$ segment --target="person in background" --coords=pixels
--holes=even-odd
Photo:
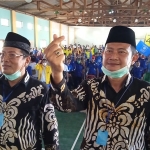
[[[67,58],[68,74],[68,79],[69,77],[68,81],[67,86],[68,84],[69,89],[73,89],[74,86],[74,82],[77,82],[72,79],[74,79],[75,67],[75,63],[73,62],[71,62],[71,58]]]
[[[99,75],[97,76],[102,77],[104,75],[101,69],[102,65],[102,54],[100,53],[96,53],[95,60],[96,64],[97,63]]]
[[[143,76],[143,80],[149,82],[150,84],[150,56],[147,63],[147,70],[144,74]]]
[[[82,82],[83,76],[84,67],[81,63],[81,58],[77,58],[75,62],[75,66],[74,75],[74,80],[73,78],[74,82],[74,86],[76,86],[73,88],[77,88],[80,83]]]
[[[72,50],[70,46],[68,48],[68,56],[72,54]]]
[[[0,78],[0,150],[42,150],[42,144],[41,136],[44,142],[44,146],[45,150],[49,150],[50,149],[55,150],[59,150],[58,124],[55,114],[53,105],[49,102],[49,92],[46,86],[42,82],[35,79],[29,76],[28,71],[27,73],[26,68],[30,62],[30,54],[29,56],[30,48],[30,44],[29,40],[22,36],[13,32],[9,32],[6,37],[2,51],[0,54],[0,62],[3,74]]]
[[[141,66],[140,68],[140,63],[138,60],[133,67],[131,71],[131,74],[135,77],[139,79],[142,79],[144,72],[144,70]]]
[[[29,65],[30,67],[31,65],[32,71],[32,77],[36,78],[37,80],[38,78],[38,73],[36,69],[35,70],[36,64],[36,57],[35,56],[31,56],[31,61]]]
[[[36,46],[33,50],[33,54],[36,58],[38,51],[37,47]]]
[[[98,49],[96,45],[94,47],[94,54],[98,53]]]
[[[57,109],[63,112],[75,112],[83,110],[86,110],[87,114],[85,123],[83,140],[80,149],[83,150],[146,150],[150,149],[150,84],[146,82],[133,77],[131,75],[129,71],[131,65],[133,65],[138,60],[138,55],[136,50],[136,46],[135,33],[132,29],[124,26],[115,26],[110,29],[105,45],[105,48],[103,54],[103,63],[102,70],[105,75],[101,78],[97,78],[83,81],[77,88],[72,91],[69,90],[66,84],[62,74],[63,68],[62,64],[64,57],[62,49],[59,49],[59,44],[64,40],[64,36],[60,37],[54,36],[54,40],[50,44],[45,51],[45,54],[47,59],[51,65],[52,70],[52,74],[51,78],[52,82],[50,92],[51,90],[51,100],[55,107]]]
[[[144,55],[140,55],[139,59],[138,60],[140,63],[140,67],[143,68],[144,74],[147,70],[147,59]]]
[[[42,49],[39,49],[39,50],[36,57],[39,59],[37,60],[41,60],[43,58],[43,54]]]
[[[64,68],[63,73],[64,77],[66,80],[67,83],[69,79],[68,74],[68,67],[64,61]],[[67,59],[66,60],[67,62]]]
[[[37,57],[32,53],[34,52],[30,52],[30,56],[35,58],[35,62],[38,63],[39,61],[38,57]]]
[[[39,61],[39,62],[35,67],[36,71],[37,69],[38,75],[38,80],[42,81],[44,83],[49,87],[50,86],[50,82],[51,68],[48,64],[47,66],[47,61],[44,57],[43,59]]]
[[[91,78],[98,77],[99,76],[99,72],[97,63],[95,61],[95,56],[92,56],[92,60],[88,62],[90,63],[87,64],[87,78]]]
[[[102,54],[100,53],[96,53],[95,56],[95,61],[98,65],[98,63],[102,63]]]

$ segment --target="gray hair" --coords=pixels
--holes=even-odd
[[[135,49],[136,48],[131,45],[130,48],[131,46],[132,55],[134,55],[138,53],[139,52]]]

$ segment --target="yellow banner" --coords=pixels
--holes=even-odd
[[[150,46],[150,34],[147,34],[145,37],[145,44],[148,46]]]

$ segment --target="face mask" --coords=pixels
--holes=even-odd
[[[101,68],[104,74],[112,78],[120,78],[124,76],[125,74],[129,73],[129,68],[126,66],[116,71],[111,71],[107,70],[103,65],[102,68]]]
[[[13,74],[9,75],[5,74],[4,75],[8,80],[12,81],[18,79],[20,76],[21,78],[21,73],[19,69],[18,71]]]

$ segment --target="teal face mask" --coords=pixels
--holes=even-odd
[[[129,73],[129,68],[126,66],[116,71],[111,71],[107,70],[103,65],[102,68],[101,68],[104,74],[112,78],[120,78],[124,76],[125,74]]]
[[[13,74],[9,75],[5,74],[4,75],[8,80],[12,81],[18,79],[20,76],[21,78],[21,73],[19,69],[18,71]]]

